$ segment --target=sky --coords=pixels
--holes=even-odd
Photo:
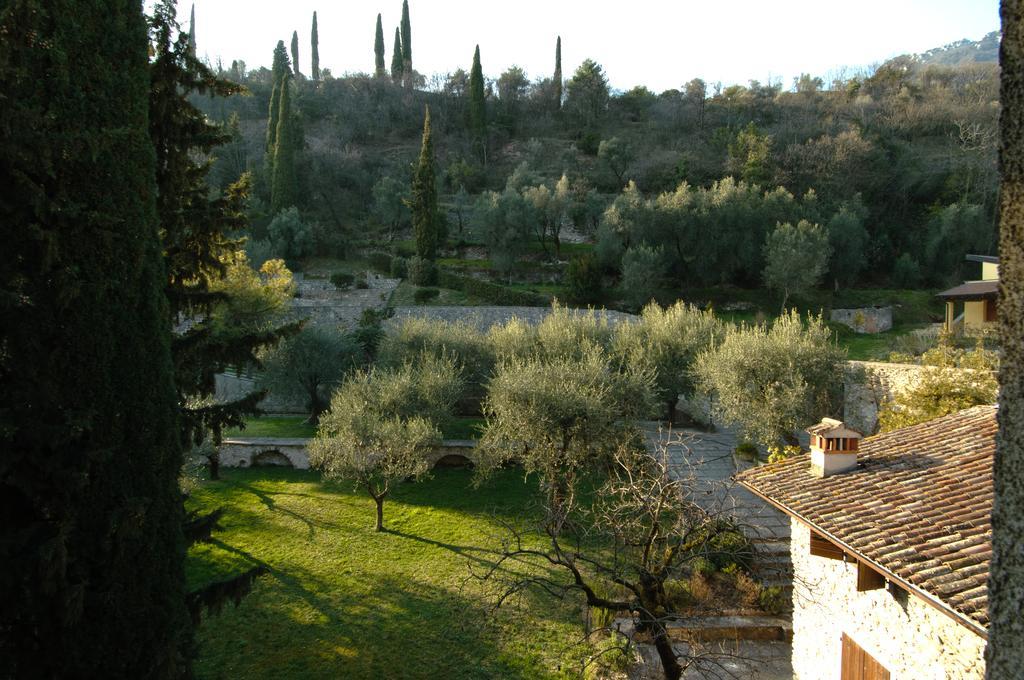
[[[904,53],[917,53],[964,38],[976,40],[999,27],[998,0],[740,0],[515,0],[500,2],[484,0],[410,0],[414,69],[428,76],[470,67],[474,48],[479,43],[484,74],[493,79],[511,65],[520,65],[532,79],[553,73],[556,35],[562,37],[563,73],[567,79],[586,57],[601,63],[612,87],[621,91],[642,84],[656,92],[679,87],[697,76],[710,83],[782,82],[787,89],[802,71],[828,79],[841,68],[859,69]],[[401,17],[401,1],[243,0],[195,0],[197,48],[199,55],[229,63],[242,58],[250,69],[269,65],[278,39],[289,45],[293,29],[299,32],[300,71],[309,74],[311,17],[315,9],[318,14],[320,64],[337,76],[347,72],[371,72],[374,64],[373,43],[377,12],[382,12],[388,66],[395,32]],[[178,1],[179,21],[187,29],[192,1]]]

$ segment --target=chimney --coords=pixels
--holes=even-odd
[[[824,417],[821,422],[807,430],[810,435],[811,467],[812,474],[819,477],[826,477],[856,469],[858,447],[861,434],[846,427],[842,421]]]

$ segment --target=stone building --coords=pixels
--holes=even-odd
[[[792,666],[799,680],[933,680],[983,678],[988,621],[987,580],[991,555],[991,516],[997,406],[980,406],[922,424],[862,439],[838,422],[829,420],[811,429],[811,453],[745,471],[738,476],[739,483],[791,517],[791,555],[794,569]]]

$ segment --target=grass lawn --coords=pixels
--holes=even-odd
[[[485,420],[479,417],[456,417],[447,423],[442,427],[442,431],[444,439],[477,439],[481,436]]]
[[[306,422],[307,416],[263,416],[246,419],[246,426],[244,430],[232,429],[224,432],[224,437],[262,437],[285,438],[306,438],[314,436],[316,428]]]
[[[473,488],[470,470],[440,469],[428,481],[401,485],[385,505],[385,534],[373,532],[373,502],[346,486],[322,482],[315,472],[258,468],[222,470],[222,481],[204,481],[192,493],[188,507],[207,510],[222,506],[226,511],[212,542],[191,548],[186,572],[190,588],[227,577],[260,563],[270,571],[238,606],[227,605],[220,614],[206,617],[197,632],[199,651],[195,670],[199,678],[542,678],[570,676],[584,653],[578,644],[582,630],[579,601],[560,602],[530,592],[519,606],[489,612],[490,600],[476,581],[467,580],[469,566],[486,567],[500,529],[498,518],[521,520],[531,516],[531,503],[537,501],[536,483],[514,470],[504,471],[483,487]]]

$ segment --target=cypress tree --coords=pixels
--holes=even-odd
[[[403,80],[403,70],[402,45],[400,33],[400,29],[396,26],[394,40],[392,61],[391,62],[391,76],[394,84],[400,84]]]
[[[468,111],[470,132],[475,154],[479,156],[482,161],[486,162],[486,108],[484,94],[484,87],[479,46],[477,45],[474,54],[469,83],[470,97]]]
[[[298,77],[301,75],[299,67],[299,52],[297,31],[293,31],[293,34],[291,42],[291,56],[294,76]]]
[[[287,77],[281,81],[281,90],[276,143],[274,151],[271,196],[271,210],[274,215],[285,209],[297,205],[297,181],[294,155],[297,146],[290,102],[291,79]]]
[[[410,22],[408,0],[403,0],[401,24],[402,68],[403,78],[403,83],[406,89],[411,89],[413,85],[412,81],[413,75],[411,41],[411,26]]]
[[[431,134],[431,127],[429,107],[426,107],[421,151],[412,182],[410,203],[417,256],[432,261],[436,259],[439,236],[439,223],[438,202],[435,179],[434,158]]]
[[[195,22],[195,8],[193,3],[191,7],[188,41],[188,51],[191,57],[196,58]]]
[[[268,125],[265,149],[267,153],[272,155],[276,145],[276,140],[280,102],[281,82],[290,71],[291,67],[289,62],[288,55],[283,42],[279,40],[274,50],[272,69],[272,90],[269,107]]]
[[[563,90],[562,61],[561,58],[561,39],[559,35],[556,42],[555,69],[553,78],[555,91],[555,109],[560,111],[562,102]]]
[[[0,677],[47,677],[176,678],[189,676],[190,626],[184,591],[183,509],[177,479],[182,464],[163,268],[155,210],[155,157],[147,126],[150,83],[147,32],[141,3],[94,0],[27,0],[3,3],[0,18],[0,88],[5,102],[0,134],[0,226],[4,257],[0,261],[0,518],[4,538],[0,542]]]
[[[378,12],[376,25],[374,49],[375,55],[375,77],[380,78],[384,78],[386,74],[385,67],[385,46],[382,25],[382,16]]]
[[[317,12],[314,11],[312,20],[311,39],[311,76],[314,81],[319,82],[320,80],[319,56],[318,49],[318,37]]]

